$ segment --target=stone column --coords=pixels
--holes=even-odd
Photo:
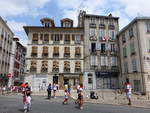
[[[61,74],[59,76],[59,89],[64,89],[64,76],[65,75]]]

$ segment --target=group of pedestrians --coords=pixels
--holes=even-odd
[[[32,88],[28,85],[30,84],[26,83],[21,85],[22,89],[23,97],[24,109],[24,113],[25,113],[31,110],[31,98]],[[75,99],[75,104],[78,104],[80,109],[83,109],[83,84],[79,84],[78,86],[77,84],[77,93],[78,97],[76,101]],[[126,95],[129,103],[127,104],[130,105],[131,105],[131,101],[132,87],[129,81],[129,79],[126,79],[125,88]],[[57,84],[54,83],[52,86],[51,82],[48,86],[47,90],[48,98],[49,99],[51,99],[52,90],[53,92],[53,97],[56,98],[56,92],[58,88]],[[71,94],[71,85],[65,85],[64,95],[65,99],[64,98],[63,104],[68,104],[68,99]]]
[[[53,90],[53,97],[56,98],[56,92],[58,88],[57,84],[54,83],[53,86],[50,82],[47,89],[48,99],[51,99],[52,93]]]

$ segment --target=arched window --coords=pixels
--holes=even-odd
[[[53,61],[53,72],[59,72],[59,62],[57,61]]]
[[[68,61],[64,61],[64,72],[70,72],[70,62]]]
[[[80,61],[76,61],[75,64],[75,72],[81,72],[81,62]]]
[[[34,33],[32,38],[32,42],[33,44],[37,44],[38,42],[38,33]]]
[[[48,61],[42,61],[41,72],[47,72],[48,70]]]
[[[30,70],[30,72],[36,72],[37,68],[37,61],[31,61]]]
[[[80,57],[81,55],[81,48],[79,47],[75,47],[75,57]]]

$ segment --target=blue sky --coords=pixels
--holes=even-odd
[[[44,17],[50,17],[50,18],[54,19],[56,25],[59,26],[60,24],[60,19],[66,17],[70,18],[74,20],[75,25],[77,25],[77,18],[79,11],[80,10],[84,10],[88,13],[90,14],[107,15],[110,13],[114,16],[120,17],[120,29],[129,23],[131,20],[137,16],[150,16],[150,6],[149,8],[150,1],[138,0],[0,0],[0,17],[1,15],[4,20],[7,20],[7,23],[10,27],[16,36],[19,36],[22,44],[25,45],[27,44],[27,37],[22,27],[31,25],[32,26],[37,26],[41,25],[40,23],[40,19]]]

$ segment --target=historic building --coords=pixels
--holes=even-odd
[[[133,90],[136,92],[139,92],[150,93],[150,18],[148,17],[137,17],[130,23],[120,31],[118,35],[119,45],[120,54],[121,66],[121,75],[122,80],[121,83],[123,87],[126,78],[130,78],[129,79],[133,86]]]
[[[80,27],[84,27],[84,38],[85,36],[84,45],[84,87],[87,89],[113,89],[118,88],[118,84],[119,84],[118,80],[119,74],[118,61],[118,57],[117,53],[118,49],[116,38],[116,34],[118,33],[119,29],[118,21],[118,17],[114,17],[110,14],[109,16],[104,16],[98,15],[88,14],[87,15],[85,11],[81,11],[79,14],[78,19],[78,26]]]
[[[14,35],[10,28],[8,26],[6,21],[4,21],[0,16],[0,85],[7,85],[8,81],[8,76],[10,63],[9,60],[10,62],[11,50],[12,46],[13,36]]]
[[[83,73],[83,57],[84,59],[83,50],[83,39],[84,41],[83,32],[83,28],[81,27],[73,27],[73,20],[66,18],[61,20],[61,25],[60,27],[56,27],[54,22],[55,21],[49,18],[44,18],[42,19],[41,20],[42,26],[26,26],[24,27],[25,31],[28,36],[27,53],[26,57],[27,71],[26,77],[25,81],[28,81],[32,86],[34,91],[45,90],[48,84],[50,83],[54,83],[58,84],[59,88],[59,89],[63,89],[65,84],[71,84],[72,88],[76,87],[77,83],[82,83]]]
[[[19,42],[19,38],[15,36],[13,38],[11,51],[10,60],[9,73],[11,74],[11,78],[10,76],[8,86],[13,85],[19,85],[22,81],[23,83],[24,78],[25,68],[25,62],[26,48]]]

